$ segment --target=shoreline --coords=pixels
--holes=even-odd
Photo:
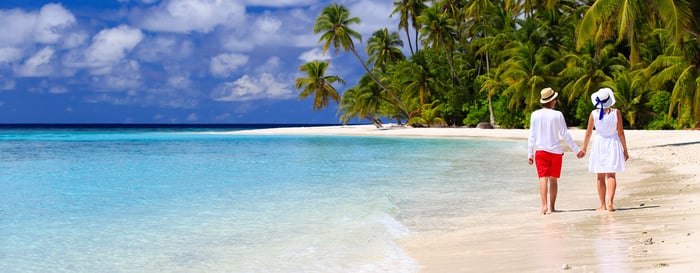
[[[563,212],[542,216],[535,212],[530,215],[511,215],[507,212],[479,221],[465,217],[459,220],[466,228],[451,232],[418,232],[398,241],[402,248],[421,265],[420,273],[441,272],[472,272],[476,270],[494,272],[692,272],[700,270],[700,263],[695,256],[700,250],[700,163],[700,130],[666,131],[649,131],[625,130],[630,156],[626,171],[617,175],[618,183],[615,212],[595,212],[598,203],[593,174],[587,173],[587,157],[580,161],[570,152],[566,153],[557,206]],[[527,140],[528,130],[520,129],[435,128],[415,128],[389,125],[385,128],[377,128],[372,125],[353,125],[348,126],[294,127],[237,131],[230,134],[277,135],[330,135],[441,138],[474,138]],[[569,132],[580,147],[586,131],[572,128]],[[533,172],[533,196],[536,189],[536,176]],[[523,151],[523,164],[527,164],[525,151]],[[474,230],[475,225],[488,227]]]

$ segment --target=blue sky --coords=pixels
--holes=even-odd
[[[294,88],[295,79],[303,75],[297,70],[301,64],[316,59],[330,60],[331,65],[327,74],[341,76],[348,84],[335,86],[341,92],[355,84],[364,70],[350,53],[335,54],[332,50],[322,56],[317,36],[312,31],[313,23],[323,8],[333,3],[344,4],[354,17],[359,17],[362,23],[354,27],[366,41],[374,31],[383,28],[396,31],[398,17],[389,18],[394,1],[376,0],[322,1],[306,0],[85,0],[60,1],[2,0],[0,4],[0,78],[0,123],[299,123],[303,124],[338,123],[337,104],[321,111],[312,111],[311,99],[298,101],[299,90]],[[365,45],[356,44],[358,51],[364,52]]]

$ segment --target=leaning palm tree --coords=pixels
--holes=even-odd
[[[381,95],[381,89],[369,77],[365,75],[360,80],[357,86],[348,89],[344,92],[339,106],[338,113],[341,114],[340,119],[346,125],[352,118],[365,119],[371,122],[378,128],[382,127],[381,120],[378,116],[385,98]]]
[[[406,108],[397,97],[395,93],[391,92],[374,74],[365,63],[356,51],[353,38],[361,41],[362,39],[360,34],[348,26],[352,24],[359,24],[361,20],[357,17],[351,17],[348,9],[343,5],[339,5],[334,3],[324,9],[317,19],[313,27],[313,33],[322,33],[318,43],[323,43],[322,52],[325,54],[332,45],[336,53],[342,48],[345,51],[349,51],[355,56],[367,73],[367,75],[371,78],[394,99],[395,103],[407,114]]]
[[[320,110],[328,106],[330,100],[334,100],[337,104],[340,100],[340,96],[336,89],[332,85],[333,83],[338,82],[344,84],[344,80],[337,76],[326,76],[325,73],[329,63],[325,62],[313,61],[300,66],[299,70],[307,73],[308,78],[297,78],[295,82],[295,89],[303,89],[299,95],[299,99],[304,99],[314,93],[313,110]]]

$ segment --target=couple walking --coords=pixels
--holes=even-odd
[[[528,143],[528,163],[536,165],[539,181],[540,195],[542,204],[541,213],[545,214],[555,212],[555,203],[558,190],[558,182],[561,172],[563,153],[560,137],[576,153],[578,158],[584,158],[594,127],[596,131],[589,159],[589,171],[596,174],[598,192],[600,203],[598,210],[614,211],[613,203],[616,187],[616,173],[625,170],[625,161],[629,159],[620,110],[611,107],[615,104],[614,94],[610,88],[603,88],[592,94],[591,98],[594,108],[589,116],[588,123],[582,150],[577,146],[570,134],[562,113],[554,109],[559,94],[550,88],[546,88],[541,91],[541,109],[534,111],[531,115]]]

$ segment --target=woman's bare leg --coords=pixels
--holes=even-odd
[[[606,174],[604,173],[598,173],[597,176],[597,187],[600,203],[600,207],[596,210],[606,210]]]
[[[607,204],[606,209],[609,211],[615,211],[613,203],[616,189],[616,177],[615,173],[608,173],[607,176]]]

